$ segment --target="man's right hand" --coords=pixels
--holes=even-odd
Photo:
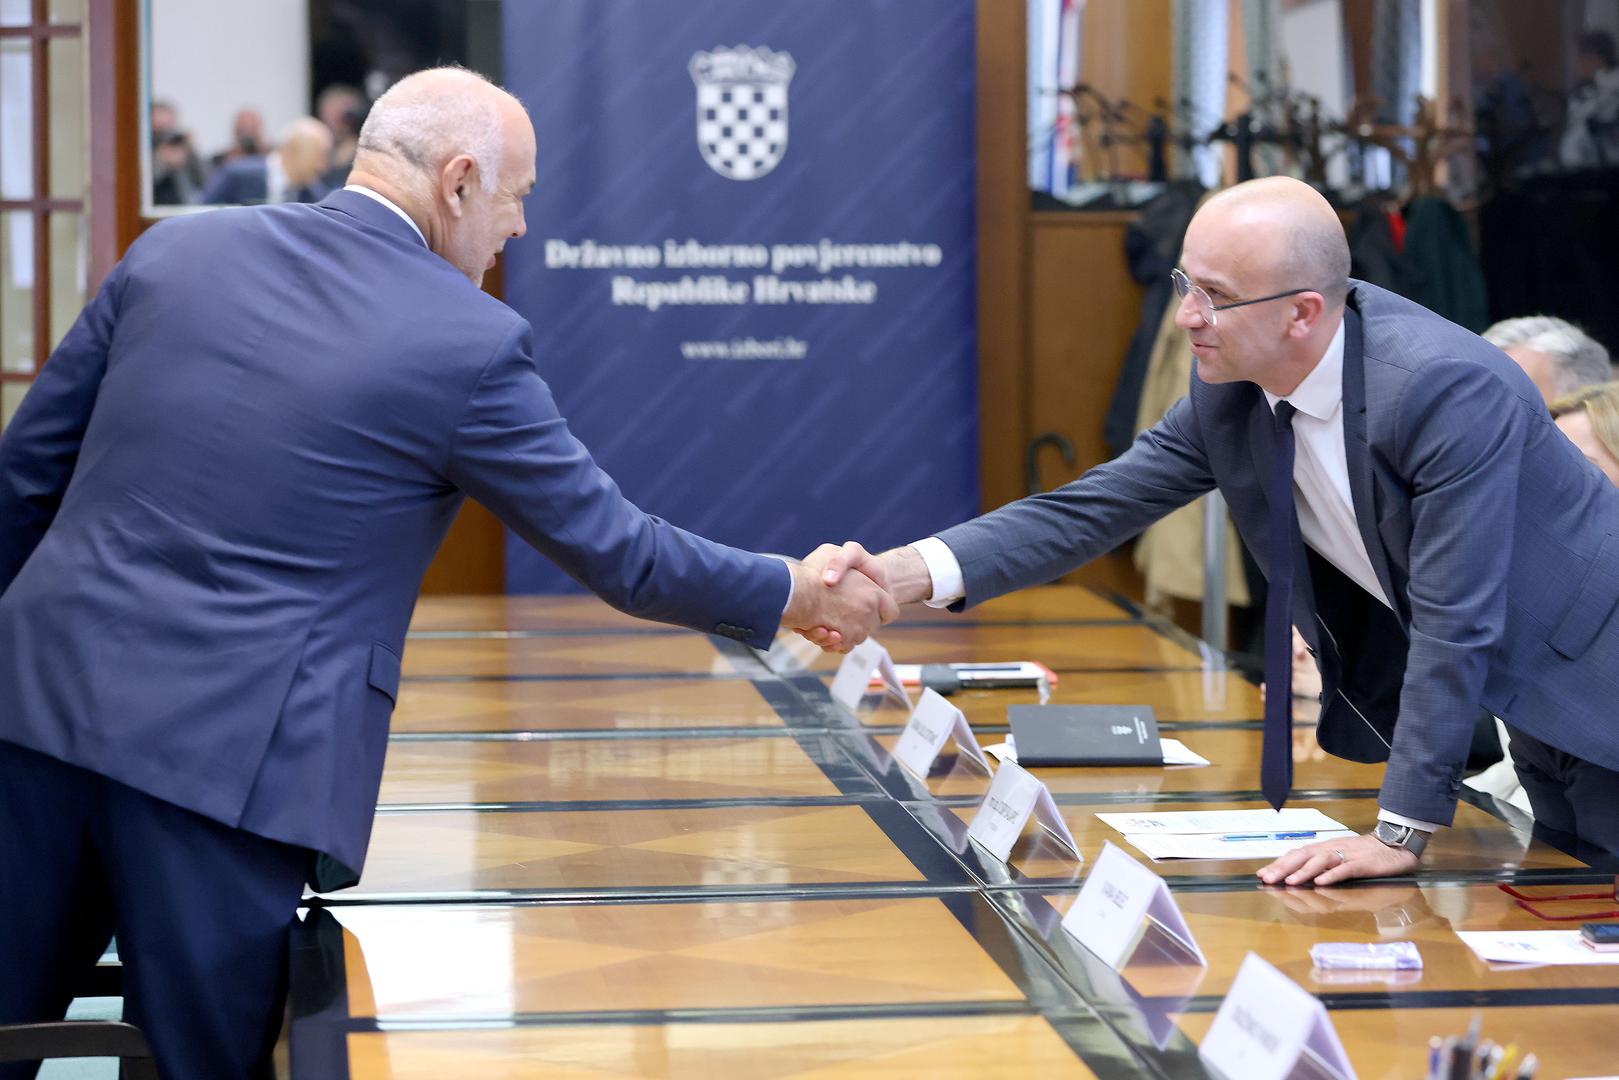
[[[829,587],[835,587],[853,577],[865,576],[886,590],[896,604],[926,600],[932,594],[932,580],[925,562],[913,547],[905,546],[877,555],[868,552],[859,543],[851,541],[841,545],[823,544],[804,559],[804,566],[818,571],[820,580]],[[838,627],[824,623],[795,629],[808,640],[828,651],[846,652],[859,642],[847,642]]]
[[[862,572],[840,572],[834,580],[824,573],[821,559],[790,565],[794,583],[792,598],[782,624],[808,637],[815,631],[822,632],[828,640],[815,642],[828,651],[846,653],[868,638],[878,626],[891,622],[897,616],[898,607],[884,585]]]

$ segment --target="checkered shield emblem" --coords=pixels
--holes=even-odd
[[[797,67],[789,54],[764,48],[738,47],[694,54],[688,66],[696,87],[696,126],[698,147],[706,163],[722,176],[739,181],[755,180],[771,172],[782,160],[788,144],[788,85]]]

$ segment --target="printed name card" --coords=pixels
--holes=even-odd
[[[1118,970],[1144,934],[1156,931],[1202,964],[1207,963],[1163,879],[1110,841],[1105,843],[1075,902],[1062,920],[1063,928],[1110,967]]]
[[[1200,1059],[1220,1076],[1235,1080],[1286,1080],[1309,1058],[1306,1068],[1315,1075],[1326,1074],[1348,1080],[1355,1080],[1355,1074],[1322,1003],[1256,954],[1250,953],[1245,959],[1198,1051]]]
[[[797,674],[810,667],[823,651],[816,645],[795,632],[785,631],[778,634],[771,647],[762,659],[768,669],[777,674]]]
[[[845,655],[831,684],[830,695],[852,712],[856,711],[869,683],[873,670],[879,673],[886,693],[909,710],[911,702],[888,651],[873,638],[869,638]]]
[[[951,737],[964,753],[982,766],[986,772],[993,772],[969,725],[961,711],[931,688],[924,690],[893,752],[893,756],[904,768],[925,780],[945,744]]]
[[[968,836],[1000,861],[1005,862],[1031,815],[1079,858],[1081,854],[1046,785],[1015,763],[1004,761],[995,775],[988,793],[969,826]]]

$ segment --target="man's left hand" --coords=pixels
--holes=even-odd
[[[1397,876],[1415,871],[1420,863],[1419,857],[1407,849],[1388,846],[1369,834],[1321,841],[1290,851],[1256,873],[1265,884],[1293,886],[1307,884],[1325,886],[1352,879]]]

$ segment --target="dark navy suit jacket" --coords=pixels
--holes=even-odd
[[[206,205],[264,203],[268,196],[268,178],[267,159],[261,155],[225,162],[210,178],[198,199],[198,203]],[[286,202],[316,202],[325,192],[324,181],[318,180],[308,186],[293,190]]]
[[[399,678],[402,646],[421,578],[465,495],[472,495],[583,584],[623,611],[768,646],[791,590],[782,562],[712,543],[643,513],[627,501],[569,431],[532,359],[529,324],[427,249],[403,219],[361,194],[339,191],[320,204],[223,210],[166,221],[140,237],[40,372],[0,445],[0,738],[83,767],[235,827],[323,852],[356,871],[363,864]]]
[[[1343,408],[1346,456],[1358,528],[1393,614],[1295,540],[1298,564],[1313,568],[1295,591],[1295,622],[1320,656],[1324,685],[1321,742],[1326,749],[1360,760],[1388,760],[1379,804],[1396,814],[1449,824],[1480,704],[1519,729],[1577,757],[1619,771],[1619,491],[1556,429],[1534,386],[1512,360],[1477,336],[1386,290],[1355,281],[1346,314]],[[1194,369],[1189,393],[1123,454],[1057,491],[1028,498],[940,534],[962,564],[968,605],[1023,586],[1053,579],[1119,544],[1164,514],[1218,485],[1240,535],[1263,568],[1269,561],[1265,488],[1274,446],[1271,410],[1255,383],[1205,384]]]

